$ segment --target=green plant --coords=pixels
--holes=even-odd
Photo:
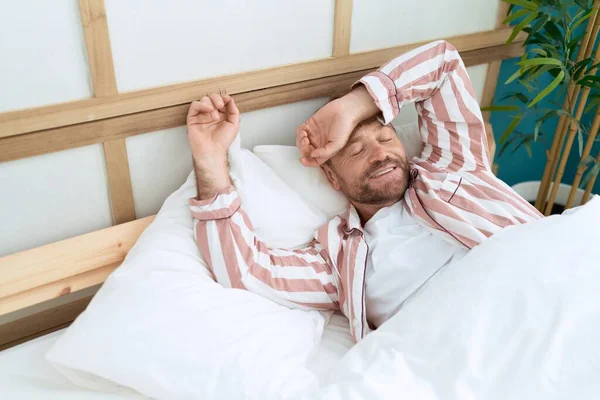
[[[577,127],[578,150],[581,156],[585,136],[589,134],[589,126],[582,122],[590,112],[594,112],[600,101],[600,77],[594,74],[599,65],[592,57],[583,57],[585,51],[582,47],[585,23],[594,13],[594,0],[502,0],[511,5],[508,16],[503,23],[513,24],[513,31],[508,41],[510,44],[522,31],[526,34],[524,54],[518,64],[518,69],[505,83],[518,82],[519,90],[510,93],[497,101],[504,102],[510,101],[510,105],[496,105],[482,109],[486,111],[511,113],[512,121],[499,139],[499,156],[511,147],[513,152],[523,146],[531,158],[531,143],[543,140],[547,136],[544,123],[553,119],[565,118]],[[587,87],[591,89],[584,114],[579,116],[574,111],[573,99],[568,97],[569,84],[571,89]],[[521,123],[532,118],[536,121],[532,132],[523,132],[520,128]],[[600,162],[590,157],[584,165],[591,171],[600,171]],[[589,172],[582,182],[584,186],[591,175]],[[563,128],[567,130],[570,124],[565,123]],[[540,104],[541,99],[547,100]]]

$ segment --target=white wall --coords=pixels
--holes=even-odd
[[[233,0],[222,2],[207,0],[106,0],[107,14],[119,90],[127,91],[331,56],[333,25],[333,0],[263,0],[259,1]],[[96,145],[0,164],[0,256],[109,226],[111,222],[106,173],[101,146]],[[91,97],[91,89],[79,14],[76,0],[0,0],[0,112]],[[422,0],[415,2],[392,0],[355,0],[351,46],[352,53],[440,37],[493,29],[497,4],[495,0]],[[190,153],[187,147],[184,127],[129,137],[127,143],[137,217],[154,214],[167,196],[181,184],[191,169]],[[294,128],[323,104],[325,99],[307,101],[243,114],[241,123],[242,145],[248,149],[260,144],[276,143],[294,145]],[[481,93],[485,79],[486,65],[468,69],[477,92]],[[396,124],[414,121],[414,110],[405,108]]]
[[[2,58],[0,62],[0,112],[45,105],[90,97],[92,92],[86,53],[79,13],[76,0],[0,0],[0,53]]]

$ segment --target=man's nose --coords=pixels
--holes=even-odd
[[[376,143],[372,145],[372,146],[368,162],[373,163],[379,162],[385,159],[387,155],[386,151],[384,145],[383,147],[380,143]]]

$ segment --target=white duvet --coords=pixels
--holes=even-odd
[[[336,368],[324,388],[306,397],[313,399],[578,399],[600,399],[600,204],[600,198],[596,197],[588,204],[562,216],[555,216],[526,225],[511,227],[471,251],[462,261],[442,270],[405,304],[399,313],[349,351]]]
[[[351,349],[337,363],[318,358],[312,360],[311,370],[323,378],[319,389],[307,389],[302,399],[577,399],[598,399],[600,394],[600,261],[597,244],[600,237],[600,198],[596,197],[590,203],[566,215],[552,217],[526,225],[509,228],[474,249],[460,262],[440,271],[423,288],[407,301],[399,313]],[[57,387],[36,388],[16,387],[20,378],[23,385],[32,385],[42,380],[24,381],[14,360],[18,349],[0,354],[0,393],[10,385],[9,398],[43,399],[56,394]],[[109,399],[114,395],[98,393],[94,398]],[[339,343],[338,355],[345,351],[344,343]],[[326,335],[329,345],[336,344]],[[86,390],[79,389],[82,399]]]

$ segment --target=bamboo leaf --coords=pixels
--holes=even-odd
[[[515,20],[524,16],[530,14],[531,11],[526,9],[522,9],[508,15],[502,22],[502,24],[508,25],[509,24]]]
[[[595,10],[590,10],[589,12],[584,15],[578,20],[573,24],[571,26],[571,30],[573,30],[573,31],[584,22],[590,18],[594,11]]]
[[[542,117],[537,120],[542,122],[542,123],[549,119],[553,117],[556,117],[560,114],[556,111],[558,110],[548,110]]]
[[[529,99],[527,96],[522,93],[516,93],[516,96],[518,100],[524,104],[528,103]]]
[[[567,14],[567,13],[572,2],[562,0],[562,6],[559,11],[557,15],[554,18],[555,21],[560,21],[564,19]]]
[[[582,60],[576,64],[574,68],[572,73],[575,80],[579,79],[581,75],[586,69],[593,61],[590,57],[586,59]]]
[[[551,19],[550,15],[546,14],[545,14],[540,18],[538,19],[536,23],[532,26],[530,30],[529,35],[534,35]]]
[[[524,145],[526,150],[529,157],[530,158],[532,158],[532,153],[531,144],[528,140],[527,142],[524,142]]]
[[[589,155],[577,165],[579,166],[577,167],[587,167],[591,162],[592,164],[595,160],[595,158],[590,155]]]
[[[587,113],[593,109],[596,105],[600,104],[600,97],[599,95],[595,95],[592,99],[588,101],[586,108],[584,112]]]
[[[522,115],[518,115],[514,117],[513,116],[513,120],[507,128],[502,135],[499,141],[501,144],[505,142],[516,127],[519,123],[523,117]]]
[[[544,65],[539,68],[532,74],[528,76],[527,80],[532,81],[534,81],[538,79],[544,74],[557,67],[550,65]]]
[[[518,34],[522,31],[524,27],[528,25],[536,18],[536,14],[531,14],[522,20],[519,24],[515,26],[511,34],[506,43],[511,44]],[[513,0],[511,1],[515,1],[517,0]]]
[[[600,83],[600,76],[588,75],[587,75],[577,81],[577,84],[588,87],[592,88],[594,87],[594,83]]]
[[[525,67],[529,67],[543,65],[552,65],[562,67],[563,63],[559,60],[554,58],[532,58],[534,59],[529,59],[516,63],[519,65],[524,65]]]
[[[528,51],[528,52],[532,52],[542,56],[543,57],[547,57],[548,54],[547,51],[544,50],[539,48],[533,48],[529,50]]]
[[[508,84],[512,82],[521,76],[521,71],[519,70],[517,70],[514,74],[509,77],[505,82],[505,84]]]
[[[510,105],[494,105],[492,106],[487,107],[483,107],[482,106],[481,111],[489,112],[506,111],[519,111],[519,107],[518,106]]]
[[[545,25],[545,29],[550,35],[550,37],[559,43],[563,41],[562,40],[563,35],[559,28],[554,21],[550,21]]]
[[[538,120],[535,126],[534,133],[534,141],[538,141],[537,140],[539,133],[541,127],[544,121],[542,120]]]
[[[579,127],[577,133],[578,140],[578,144],[579,156],[581,156],[583,152],[583,136],[582,131]]]
[[[592,168],[587,172],[582,181],[579,187],[583,187],[587,185],[591,179],[598,175],[600,171],[600,162],[596,162]]]
[[[557,77],[543,90],[536,96],[528,106],[528,108],[530,108],[534,105],[536,104],[551,93],[563,80],[565,76],[565,72],[561,71]]]
[[[524,8],[532,11],[536,11],[538,10],[538,6],[533,1],[525,0],[502,0],[505,2],[513,5],[520,6]]]
[[[571,53],[574,53],[576,48],[578,46],[585,35],[585,32],[580,34],[579,35],[572,39],[568,42],[567,47]]]

